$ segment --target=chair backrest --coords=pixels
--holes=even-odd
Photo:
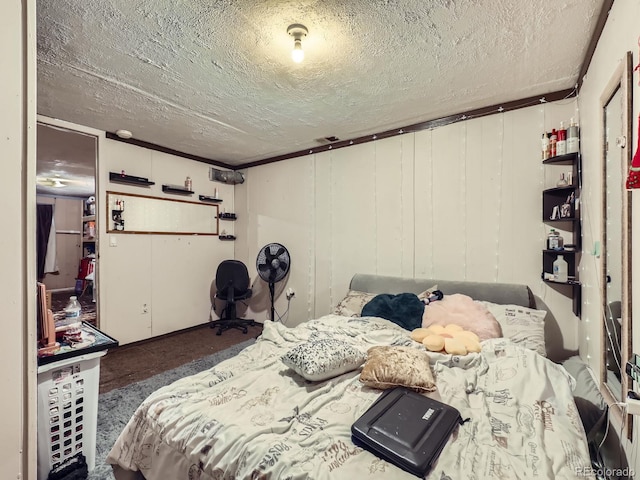
[[[232,288],[236,294],[241,294],[247,291],[250,285],[250,279],[247,268],[244,263],[238,260],[224,260],[219,265],[217,269],[215,282],[216,284],[217,294],[221,296],[226,295],[229,288]]]

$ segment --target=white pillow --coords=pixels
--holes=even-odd
[[[486,306],[500,324],[502,329],[503,337],[507,338],[514,342],[539,353],[540,355],[547,356],[544,332],[544,321],[547,311],[533,309],[517,305],[502,305],[484,301]]]
[[[282,358],[284,364],[306,379],[312,381],[322,381],[359,368],[366,361],[366,354],[348,343],[337,339],[324,339],[316,341],[303,343],[289,350]]]

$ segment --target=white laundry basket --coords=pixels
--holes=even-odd
[[[95,467],[96,438],[99,385],[100,357],[106,354],[106,351],[98,351],[50,363],[38,367],[38,438],[37,442],[38,480],[46,480],[51,469],[80,453],[85,456],[89,471]]]

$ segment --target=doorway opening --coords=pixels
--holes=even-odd
[[[37,227],[37,244],[38,280],[46,285],[47,300],[56,320],[63,318],[71,296],[76,296],[80,303],[82,320],[99,327],[97,281],[98,265],[96,252],[98,239],[96,197],[96,183],[98,140],[96,136],[44,123],[37,122],[36,174],[36,200],[38,212]]]

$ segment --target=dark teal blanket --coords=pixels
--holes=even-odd
[[[362,308],[361,316],[371,316],[384,318],[410,331],[415,329],[421,327],[425,304],[414,293],[402,293],[397,295],[389,294],[380,294],[376,296]]]

